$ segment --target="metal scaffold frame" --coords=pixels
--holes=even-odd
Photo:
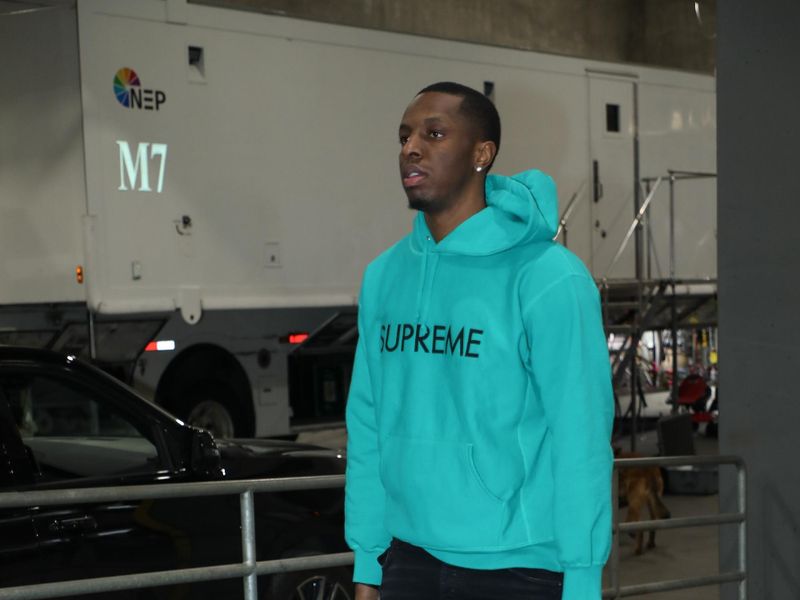
[[[612,332],[615,326],[609,322],[609,308],[615,303],[609,299],[613,287],[635,287],[636,300],[621,303],[632,309],[633,322],[620,328],[627,336],[619,353],[613,359],[613,375],[615,387],[620,383],[626,372],[630,373],[632,423],[631,449],[635,450],[638,413],[638,396],[639,384],[636,363],[637,348],[644,332],[653,328],[654,310],[662,310],[667,302],[670,313],[669,326],[671,342],[672,373],[670,395],[674,412],[677,408],[679,380],[678,375],[678,333],[681,322],[708,301],[708,295],[678,313],[678,302],[682,295],[678,293],[678,286],[712,285],[716,290],[716,279],[679,279],[676,274],[675,210],[676,183],[681,181],[716,178],[716,173],[676,170],[668,169],[667,174],[654,177],[643,177],[638,183],[645,199],[636,208],[635,215],[606,272],[606,276],[598,281],[603,301],[603,317],[607,332]],[[652,260],[658,261],[650,228],[650,212],[656,192],[666,179],[669,186],[669,278],[655,279],[650,278]],[[635,233],[636,277],[632,280],[609,279],[608,275],[622,256]],[[642,227],[647,231],[646,258],[647,276],[643,273]]]

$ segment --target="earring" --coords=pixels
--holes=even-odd
[[[478,167],[475,167],[476,172],[478,172],[480,173],[483,169],[484,168],[480,166],[476,166]]]

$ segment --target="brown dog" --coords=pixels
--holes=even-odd
[[[619,469],[619,494],[620,506],[627,505],[628,509],[625,522],[641,521],[645,505],[653,520],[670,518],[670,512],[664,504],[662,499],[664,486],[662,475],[659,467],[633,467]],[[640,454],[622,451],[620,448],[614,447],[614,458],[643,458]],[[640,555],[643,551],[643,531],[639,531],[632,535],[636,540],[635,554]],[[655,548],[655,530],[650,530],[647,548]]]

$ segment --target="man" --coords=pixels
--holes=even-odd
[[[411,208],[418,210],[412,233],[380,255],[365,271],[359,309],[359,339],[347,411],[348,453],[346,496],[346,537],[355,554],[356,600],[454,599],[600,600],[601,574],[610,546],[611,425],[613,410],[609,363],[596,286],[580,260],[553,239],[558,219],[555,186],[548,176],[535,170],[510,178],[488,174],[500,145],[500,121],[493,104],[480,93],[455,83],[437,83],[422,90],[407,107],[399,127],[401,179]]]

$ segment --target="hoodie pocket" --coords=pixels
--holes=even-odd
[[[469,467],[476,481],[486,495],[498,502],[503,503],[504,500],[495,495],[488,487],[481,476],[475,464],[474,455],[474,444],[467,444],[467,454]]]
[[[432,549],[472,551],[506,549],[528,544],[526,529],[519,516],[509,503],[494,495],[483,481],[475,465],[472,444],[457,442],[422,440],[410,438],[389,437],[383,441],[381,449],[381,476],[386,492],[386,526],[393,536],[411,543]]]

